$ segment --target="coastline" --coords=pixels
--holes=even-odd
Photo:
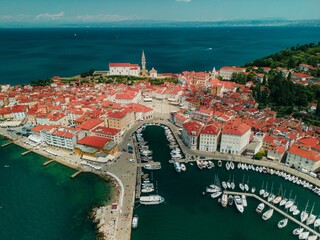
[[[94,207],[89,213],[94,223],[96,223],[97,239],[112,239],[115,237],[109,233],[113,232],[114,235],[115,229],[115,221],[110,222],[105,222],[106,217],[110,211],[112,203],[118,199],[120,195],[120,191],[117,185],[115,179],[111,175],[98,173],[95,171],[89,171],[80,166],[80,164],[75,161],[74,162],[70,161],[69,162],[62,159],[62,157],[50,155],[50,154],[40,150],[37,150],[20,141],[26,139],[23,137],[16,137],[12,135],[8,134],[1,129],[0,130],[0,135],[13,143],[10,144],[14,144],[27,150],[27,151],[31,151],[50,160],[53,160],[58,163],[69,168],[79,171],[80,170],[83,172],[89,172],[98,176],[104,181],[111,184],[112,188],[110,199],[105,199],[103,205]]]

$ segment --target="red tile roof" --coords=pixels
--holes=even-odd
[[[206,126],[201,130],[200,134],[205,134],[218,135],[220,132],[221,131],[219,127],[212,125],[208,125]]]
[[[103,148],[107,142],[108,142],[112,139],[108,138],[93,136],[86,136],[78,141],[78,144],[94,147],[99,148]]]
[[[124,63],[111,63],[110,62],[109,67],[124,67],[135,68],[139,68],[139,65],[138,64]]]
[[[78,125],[78,129],[79,128],[83,130],[88,130],[92,129],[103,122],[103,120],[99,119],[90,119],[86,121],[81,124]]]
[[[224,134],[239,135],[243,135],[252,129],[251,128],[249,125],[242,123],[237,122],[239,121],[229,121],[223,128],[222,133]]]
[[[289,150],[288,152],[294,155],[296,155],[312,161],[320,161],[320,153],[317,152],[312,150],[308,150],[304,147],[297,144],[293,144]]]
[[[183,124],[183,128],[187,131],[189,135],[191,135],[195,136],[199,134],[203,126],[203,125],[197,122],[191,121],[192,122],[187,122]]]
[[[119,133],[120,131],[119,129],[111,128],[100,126],[99,126],[93,130],[92,131],[92,132],[97,133],[108,135],[115,135]]]

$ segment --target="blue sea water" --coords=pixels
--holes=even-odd
[[[214,67],[219,68],[225,65],[241,65],[247,62],[276,52],[285,48],[301,44],[320,41],[320,28],[312,27],[240,27],[236,28],[225,27],[221,28],[69,28],[47,29],[0,29],[0,84],[6,83],[15,84],[24,84],[31,81],[51,77],[56,75],[65,76],[74,76],[90,69],[103,70],[108,70],[108,62],[122,62],[141,63],[141,50],[145,50],[147,61],[147,68],[155,67],[159,72],[169,72],[178,73],[185,70],[208,71]]]

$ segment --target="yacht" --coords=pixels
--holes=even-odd
[[[273,205],[274,204],[279,204],[281,202],[282,198],[281,196],[278,196],[276,197],[272,200]]]
[[[271,209],[267,210],[264,214],[263,212],[262,218],[263,220],[267,220],[271,218],[273,214],[274,210],[275,209]]]
[[[220,188],[216,188],[206,187],[206,192],[211,193],[219,192],[222,190]]]
[[[140,199],[140,204],[147,205],[156,205],[160,204],[164,202],[164,198],[159,195],[151,195],[147,196],[141,196]]]
[[[301,212],[300,219],[302,223],[308,219],[309,215],[307,212],[307,206],[308,208],[309,199],[306,205],[305,210]]]
[[[173,164],[175,171],[179,173],[181,172],[181,167],[179,162],[175,161],[174,160]]]
[[[305,232],[303,232],[299,234],[299,238],[300,240],[307,239],[310,233],[307,231]]]
[[[315,235],[311,235],[313,236],[310,236],[306,239],[309,240],[317,240],[319,238]]]
[[[186,171],[186,167],[184,163],[182,163],[181,162],[180,167],[182,171]]]
[[[313,224],[316,219],[316,216],[313,214],[312,214],[314,207],[315,204],[314,203],[310,213],[308,219],[307,217],[306,224],[308,225]]]
[[[223,193],[220,191],[216,192],[215,192],[210,195],[211,197],[212,198],[217,198],[218,197]]]
[[[141,190],[142,193],[149,193],[154,191],[154,188],[152,187],[146,186],[148,187],[143,187]]]
[[[256,211],[257,213],[261,213],[264,209],[265,208],[265,204],[263,203],[261,203],[257,206]]]
[[[158,165],[152,165],[148,164],[144,166],[144,169],[149,170],[157,170],[161,169],[161,165],[160,164]]]
[[[132,228],[134,229],[138,227],[138,219],[139,219],[137,215],[134,215],[133,219],[132,220]]]
[[[243,204],[242,206],[242,201],[240,197],[241,196],[236,195],[235,197],[234,195],[234,200],[237,210],[241,213],[243,213],[244,209]]]
[[[314,225],[315,228],[320,226],[320,218],[319,218],[315,220]]]
[[[287,225],[288,221],[288,218],[286,218],[281,220],[280,220],[277,226],[279,227],[277,228],[283,228]]]
[[[247,203],[246,196],[245,195],[241,195],[242,205],[245,207],[247,207]]]
[[[304,230],[304,228],[300,227],[301,228],[297,228],[293,230],[293,234],[296,235],[297,235],[301,234]]]
[[[221,201],[221,205],[224,207],[226,207],[228,203],[228,195],[225,193],[223,193]]]

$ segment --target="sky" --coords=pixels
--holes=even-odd
[[[283,18],[290,20],[320,19],[320,0],[90,0],[0,0],[0,25],[16,23],[21,24],[34,24],[34,25],[47,23],[51,24],[76,23],[110,22],[126,20],[157,21],[223,21],[227,20]]]

